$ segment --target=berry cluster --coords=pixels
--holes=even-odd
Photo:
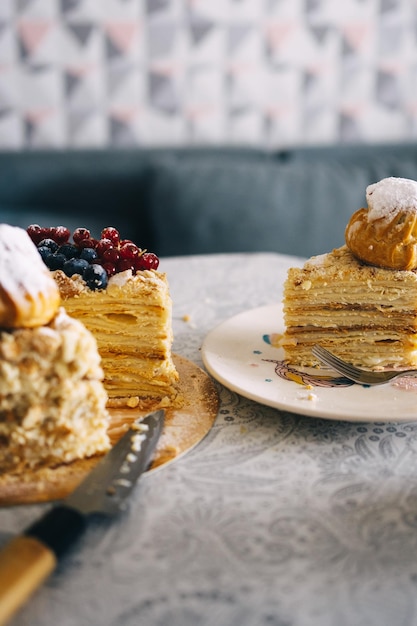
[[[68,277],[77,274],[81,275],[90,289],[105,289],[110,276],[129,269],[134,273],[143,270],[157,270],[159,263],[159,259],[155,254],[144,251],[130,240],[121,239],[118,230],[112,227],[103,228],[100,240],[92,238],[89,230],[85,228],[77,228],[72,234],[72,242],[70,241],[71,235],[69,229],[63,226],[51,227],[41,227],[35,223],[26,228],[28,234],[38,250],[47,267],[51,270],[61,269]]]

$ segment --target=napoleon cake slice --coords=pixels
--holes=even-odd
[[[62,227],[42,228],[33,224],[28,230],[46,264],[52,271],[66,310],[69,314],[82,322],[95,336],[101,357],[104,374],[104,384],[109,397],[108,406],[113,407],[123,406],[144,408],[169,405],[178,400],[178,374],[172,358],[172,303],[166,274],[157,271],[159,260],[155,254],[144,251],[130,241],[121,239],[118,231],[112,227],[103,228],[100,240],[93,239],[87,229],[79,228],[74,231],[70,242],[70,232]]]
[[[314,344],[320,344],[351,363],[373,369],[386,368],[417,368],[417,238],[416,234],[417,204],[417,182],[406,179],[388,178],[367,187],[368,208],[360,210],[353,215],[346,229],[346,240],[348,245],[308,260],[302,268],[290,268],[284,288],[284,317],[286,329],[282,343],[287,359],[293,364],[303,366],[320,365],[310,352]]]

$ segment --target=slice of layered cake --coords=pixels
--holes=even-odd
[[[45,262],[52,272],[59,289],[66,311],[85,325],[93,334],[97,342],[104,372],[104,384],[109,397],[108,406],[126,406],[143,408],[168,405],[176,399],[178,376],[171,353],[173,339],[172,326],[172,304],[166,274],[157,271],[159,260],[153,253],[143,251],[130,241],[120,239],[119,233],[112,227],[103,229],[100,240],[93,239],[89,231],[81,228],[74,231],[71,243],[69,230],[61,227],[43,229],[33,224],[28,231]]]
[[[58,287],[42,261],[35,247],[24,230],[6,225],[0,225],[0,474],[57,465],[104,452],[110,447],[107,432],[109,417],[106,407],[107,396],[102,383],[103,374],[96,343],[91,333],[78,321],[69,317],[61,306]]]
[[[320,364],[310,352],[314,344],[320,344],[351,363],[371,368],[396,368],[417,367],[417,183],[408,179],[388,178],[367,188],[367,209],[362,208],[353,215],[346,229],[346,245],[329,253],[308,259],[303,268],[290,268],[284,288],[284,320],[286,329],[282,342],[286,357],[292,364],[303,366],[315,366]]]

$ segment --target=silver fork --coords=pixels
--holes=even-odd
[[[325,364],[352,381],[360,384],[369,385],[378,385],[383,384],[398,377],[411,376],[417,376],[417,369],[410,369],[401,371],[397,370],[377,371],[379,372],[363,370],[341,359],[326,349],[321,346],[316,344],[312,349],[313,355]]]

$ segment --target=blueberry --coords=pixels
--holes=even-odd
[[[101,265],[95,264],[91,264],[86,268],[84,272],[83,277],[88,287],[93,290],[105,289],[108,283],[108,279],[106,271]]]
[[[67,260],[64,264],[62,269],[67,276],[70,277],[75,274],[78,274],[82,276],[85,270],[89,265],[87,260],[82,259],[73,258]]]
[[[49,257],[52,256],[52,252],[49,247],[45,246],[39,246],[38,249],[38,251],[43,261],[47,264],[48,260]]]
[[[68,259],[78,258],[79,257],[80,249],[74,245],[70,243],[66,243],[59,247],[58,252],[63,255]]]
[[[58,245],[53,239],[49,238],[45,238],[40,241],[38,245],[38,249],[40,247],[44,247],[48,248],[51,252],[56,252],[59,246]]]
[[[81,259],[85,259],[86,260],[90,263],[97,259],[98,255],[95,249],[93,248],[83,248],[81,252],[80,257]]]
[[[64,264],[67,260],[67,259],[64,255],[59,253],[54,253],[56,254],[50,254],[46,261],[46,263],[48,267],[51,271],[61,269],[63,268]]]

